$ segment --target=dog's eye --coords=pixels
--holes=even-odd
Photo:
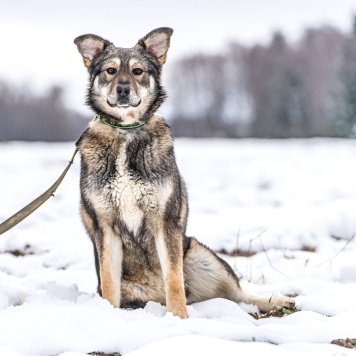
[[[144,71],[140,68],[134,68],[132,71],[133,74],[139,76],[137,75],[141,75],[143,72]]]
[[[106,70],[108,74],[112,75],[116,73],[118,71],[114,68],[109,68]]]

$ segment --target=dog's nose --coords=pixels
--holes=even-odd
[[[120,99],[122,99],[127,98],[130,93],[130,89],[129,85],[118,85],[117,88],[117,92]]]

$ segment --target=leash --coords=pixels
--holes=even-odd
[[[0,235],[11,229],[11,228],[15,226],[23,220],[37,209],[51,197],[52,197],[64,178],[69,169],[73,163],[75,157],[78,151],[77,147],[69,163],[61,175],[53,185],[49,189],[22,209],[12,216],[5,221],[0,224]]]
[[[78,148],[77,147],[69,163],[61,175],[53,185],[46,191],[41,195],[8,219],[0,224],[0,235],[6,232],[15,226],[31,214],[42,205],[51,197],[52,197],[59,186],[63,180],[69,169],[73,163],[75,157],[78,152]],[[115,125],[107,121],[102,117],[98,114],[95,116],[103,123],[114,128],[117,128],[125,130],[135,129],[140,127],[146,124],[146,122],[138,122],[134,124],[130,125]],[[77,141],[79,142],[81,138]]]

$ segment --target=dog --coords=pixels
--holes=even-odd
[[[247,294],[241,288],[237,277],[230,266],[207,247],[186,235],[188,204],[186,187],[177,167],[174,151],[172,134],[169,126],[156,112],[166,96],[161,80],[162,67],[165,63],[173,29],[163,27],[151,31],[132,48],[121,48],[96,35],[88,34],[77,37],[74,41],[89,72],[89,81],[86,102],[96,115],[77,143],[81,158],[80,190],[81,194],[80,210],[83,223],[93,243],[98,283],[98,293],[115,307],[130,308],[142,307],[150,300],[166,305],[167,311],[181,318],[188,318],[186,305],[218,297],[238,302],[252,303],[264,312],[277,308],[291,308],[294,304],[293,299],[286,297],[263,298]]]

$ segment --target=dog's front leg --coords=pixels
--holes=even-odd
[[[174,316],[178,316],[181,318],[187,318],[188,316],[186,305],[186,298],[184,286],[183,269],[183,255],[182,236],[180,230],[175,228],[166,227],[158,230],[156,237],[156,245],[164,279],[166,292],[166,301],[167,311],[172,312]]]
[[[101,245],[99,250],[100,278],[102,297],[106,299],[115,307],[120,307],[121,272],[122,268],[123,251],[121,238],[109,227],[106,227],[102,229],[101,239],[102,237]]]

